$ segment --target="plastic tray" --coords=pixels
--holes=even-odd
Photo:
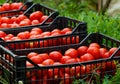
[[[22,2],[23,4],[23,6],[18,10],[12,10],[0,12],[0,16],[2,17],[4,16],[11,17],[9,16],[19,15],[24,13],[24,11],[26,11],[24,8],[28,9],[33,3],[34,2],[27,1],[26,2]],[[11,3],[11,1],[7,1],[7,3]],[[15,2],[14,0],[13,2]],[[17,0],[16,2],[18,2]]]
[[[76,79],[80,79],[85,80],[87,77],[86,81],[90,81],[95,82],[97,81],[97,83],[100,82],[100,84],[102,84],[103,75],[105,74],[114,75],[116,68],[112,67],[112,63],[114,62],[119,63],[120,61],[120,56],[115,56],[118,51],[120,51],[120,41],[114,39],[105,35],[98,33],[95,33],[88,35],[81,43],[72,45],[58,46],[54,47],[40,48],[33,49],[19,50],[15,50],[11,51],[5,48],[5,45],[0,45],[1,52],[0,53],[1,66],[2,70],[6,70],[10,75],[8,79],[8,81],[14,84],[19,82],[23,82],[25,84],[45,84],[43,83],[52,84],[58,84],[62,82],[60,81],[64,81],[61,83],[66,84],[72,84],[72,80]],[[112,54],[110,58],[96,60],[84,62],[80,62],[71,64],[67,64],[50,66],[39,66],[27,58],[26,55],[31,52],[44,53],[48,53],[55,50],[60,51],[63,53],[64,53],[66,49],[73,48],[77,49],[80,46],[84,45],[88,45],[93,42],[99,43],[101,47],[111,48],[114,47],[119,47],[118,50],[116,50],[114,54]],[[56,77],[55,75],[50,78],[45,76],[45,71],[47,75],[49,70],[56,71],[54,70],[58,69],[58,73]],[[99,65],[103,66],[104,63],[106,67],[108,62],[110,64],[109,69],[107,68],[105,68],[105,70],[100,69],[97,73],[96,70],[97,72],[97,65]],[[26,67],[26,61],[27,61],[34,65],[34,67]],[[67,75],[69,74],[71,74],[71,68],[73,68],[75,69],[73,72],[72,76]],[[63,71],[64,69],[63,73],[62,78],[61,77],[60,71],[62,69]],[[66,75],[64,71],[68,69],[68,74],[67,73]],[[96,68],[93,69],[93,65],[96,66]],[[81,67],[84,67],[84,73],[82,72],[83,68]],[[51,75],[55,73],[51,72]],[[79,70],[76,68],[80,68],[80,70]],[[5,75],[5,73],[1,73],[4,75]],[[76,73],[79,73],[77,76]],[[12,62],[11,60],[12,58]],[[96,75],[95,73],[96,71]],[[89,69],[86,69],[87,68]],[[79,71],[76,71],[77,70]]]
[[[59,36],[46,37],[44,38],[29,39],[14,41],[7,41],[6,43],[14,49],[19,49],[34,48],[45,47],[52,46],[65,45],[79,43],[87,34],[87,24],[84,22],[83,22],[76,20],[66,17],[60,17],[60,16],[56,18],[53,22],[48,25],[42,26],[37,26],[37,28],[39,28],[43,30],[43,32],[47,31],[51,31],[57,28],[58,29],[63,30],[61,29],[68,28],[66,27],[72,28],[72,34],[79,33],[75,35],[67,34],[69,35],[62,35],[62,34]],[[36,27],[27,27],[25,28],[16,28],[9,30],[4,30],[5,33],[10,34],[16,35],[20,32],[27,31],[32,31],[30,30]],[[5,43],[4,40],[3,42]],[[74,42],[73,40],[74,38]]]

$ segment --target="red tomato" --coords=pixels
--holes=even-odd
[[[13,41],[20,40],[22,39],[16,36],[15,36],[10,39]]]
[[[92,43],[88,46],[91,47],[95,47],[100,48],[100,45],[97,43]]]
[[[71,57],[69,56],[62,56],[62,59],[61,57],[60,62],[64,64],[67,60],[71,59]]]
[[[30,20],[29,19],[25,19],[21,21],[20,20],[19,26],[27,26],[31,24]]]
[[[30,37],[30,33],[26,31],[27,32],[21,32],[17,34],[17,38],[18,37],[21,39],[28,39]]]
[[[105,52],[103,56],[102,54],[102,58],[109,58],[110,56],[109,52]]]
[[[1,31],[0,32],[0,38],[3,37],[5,37],[7,34],[5,32]]]
[[[80,57],[80,60],[81,62],[94,60],[95,59],[93,55],[88,53],[85,54]]]
[[[69,49],[65,51],[65,55],[68,56],[72,57],[73,58],[77,58],[78,57],[78,53],[76,49],[72,48],[69,48]]]
[[[32,13],[31,13],[29,17],[31,21],[32,20],[36,20],[34,19],[40,20],[40,19],[43,15],[44,14],[40,11],[36,11]]]
[[[100,51],[100,57],[102,58],[104,55],[108,50],[105,48],[101,48],[99,49]]]
[[[5,11],[11,10],[11,8],[10,3],[5,3],[1,6],[5,9]]]
[[[62,59],[62,54],[58,51],[53,51],[49,53],[50,60],[51,59],[52,59],[56,62],[60,61],[61,57]]]
[[[54,60],[50,59],[47,59],[43,61],[42,64],[45,65],[53,65],[54,64]]]
[[[64,28],[61,30],[61,34],[66,34],[66,32],[71,31],[73,30],[70,28]]]
[[[49,59],[49,55],[46,53],[42,53],[37,55],[43,58],[43,60]]]
[[[43,62],[43,58],[39,56],[33,56],[30,58],[34,63],[39,64],[41,64]]]
[[[0,12],[6,11],[5,10],[1,5],[0,7]]]
[[[47,37],[51,35],[51,32],[50,31],[46,31],[42,33],[41,34],[42,37]]]
[[[6,17],[1,17],[0,21],[2,22],[0,23],[5,23],[10,24],[11,22],[10,18]]]
[[[40,35],[42,32],[43,32],[41,28],[38,28],[36,27],[34,28],[30,31],[35,31],[39,32]]]
[[[29,58],[33,57],[38,55],[39,54],[35,52],[31,52],[26,56]]]
[[[1,28],[8,28],[8,24],[6,23],[2,23],[0,27]]]
[[[79,46],[77,50],[79,54],[79,56],[86,54],[84,53],[88,53],[87,52],[88,47],[86,46],[80,46],[80,48]]]
[[[31,24],[34,25],[40,24],[40,22],[36,19],[34,20],[32,20]]]
[[[26,16],[22,14],[23,15],[20,15],[17,17],[15,22],[19,24],[22,20],[27,19],[27,16]]]
[[[72,82],[70,78],[70,75],[66,73],[64,75],[63,73],[62,80],[60,83],[63,84],[72,84]]]
[[[40,24],[41,23],[49,17],[47,15],[43,15],[40,19],[39,22],[40,20]],[[47,22],[51,22],[51,19],[48,19]]]
[[[110,56],[119,48],[116,47],[114,47],[110,49],[109,52]]]
[[[30,34],[30,36],[36,35],[35,36],[40,34],[39,31],[31,31]],[[42,36],[41,35],[41,37],[42,37]]]
[[[95,59],[100,59],[100,51],[98,47],[92,47],[94,46],[90,47],[89,47],[87,51],[89,53],[93,55]]]
[[[78,61],[74,58],[70,58],[72,59],[68,59],[65,63],[66,64],[76,63]]]
[[[61,34],[61,30],[59,29],[54,29],[50,32],[52,33],[50,34],[57,33]]]

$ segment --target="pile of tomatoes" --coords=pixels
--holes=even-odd
[[[44,15],[44,13],[40,11],[36,11],[32,13],[31,13],[29,17],[25,16],[27,15],[21,14],[19,16],[5,17],[0,17],[0,28],[14,28],[22,26],[36,25],[41,23],[47,18],[49,17],[46,15]],[[52,20],[50,19],[46,22],[50,22]]]
[[[75,48],[71,48],[67,49],[63,54],[61,51],[52,51],[48,53],[40,53],[32,52],[28,54],[27,55],[28,58],[38,65],[42,67],[45,66],[49,66],[60,65],[67,64],[78,63],[83,62],[96,60],[101,59],[109,58],[118,48],[114,47],[109,49],[101,47],[100,46],[98,43],[92,43],[88,45],[90,46],[81,46],[76,49]],[[69,84],[70,80],[69,78],[74,76],[79,77],[82,75],[91,73],[93,71],[91,70],[96,70],[96,72],[101,73],[101,71],[113,70],[116,69],[116,64],[113,62],[105,62],[101,64],[99,64],[85,65],[86,66],[82,65],[78,66],[57,68],[41,70],[41,69],[34,71],[33,69],[32,74],[31,76],[29,71],[28,70],[27,75],[28,79],[32,80],[41,79],[47,78],[48,79],[53,78],[55,82],[58,78],[62,78],[66,79],[64,81],[65,83],[63,84]],[[26,62],[26,66],[29,67],[33,67],[32,63]],[[120,55],[120,54],[120,52],[115,55],[118,56]]]
[[[25,5],[23,4],[25,3],[19,2],[15,2],[11,3],[4,3],[4,4],[0,6],[0,12],[8,11],[13,10],[18,10]],[[26,8],[27,7],[22,8],[25,10]]]

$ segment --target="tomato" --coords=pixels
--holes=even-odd
[[[41,28],[38,28],[36,27],[34,28],[30,31],[35,31],[39,32],[40,35],[43,31]]]
[[[0,27],[1,28],[8,28],[8,24],[6,23],[2,23]]]
[[[15,36],[10,39],[13,41],[20,40],[22,39],[16,36]]]
[[[93,55],[89,53],[87,53],[83,55],[80,57],[80,60],[81,62],[94,60],[95,59]]]
[[[27,19],[27,16],[26,16],[22,14],[23,15],[20,15],[17,17],[15,22],[19,24],[22,20]]]
[[[51,32],[51,34],[56,33],[60,33],[61,35],[61,30],[56,28],[57,29],[53,29]]]
[[[116,47],[111,48],[109,51],[110,56],[111,55],[119,48]]]
[[[5,3],[1,6],[5,9],[5,11],[11,10],[11,8],[10,3]]]
[[[21,32],[17,34],[17,38],[18,37],[21,39],[28,39],[30,37],[30,33],[26,31],[27,32]]]
[[[43,58],[43,60],[49,59],[49,55],[46,53],[42,53],[37,55]]]
[[[62,56],[61,52],[57,51],[53,51],[49,53],[49,54],[50,59],[52,59],[56,62],[61,61],[59,60],[63,57]]]
[[[40,19],[39,22],[40,20],[40,24],[41,23],[49,17],[47,15],[43,15]],[[51,22],[51,19],[48,19],[47,22]]]
[[[5,32],[1,31],[0,32],[0,38],[3,37],[5,37],[7,34]]]
[[[6,17],[1,17],[0,21],[2,22],[0,23],[5,23],[10,24],[11,22],[10,18]]]
[[[39,54],[35,52],[31,52],[26,56],[29,58],[33,57],[38,55]]]
[[[116,66],[115,62],[106,62],[105,64],[106,70],[112,70],[116,69],[117,66]]]
[[[66,64],[76,63],[78,61],[74,58],[70,58],[72,59],[68,59],[65,63]]]
[[[92,43],[88,46],[91,47],[97,47],[99,50],[100,46],[98,43]]]
[[[76,49],[72,48],[68,48],[70,49],[66,50],[64,55],[69,56],[73,58],[77,58],[78,57],[78,53]]]
[[[40,19],[43,15],[44,14],[40,11],[36,11],[32,13],[31,13],[29,17],[31,21],[32,20],[36,20],[34,19],[40,20]]]
[[[103,56],[102,54],[102,58],[109,58],[110,56],[109,52],[105,52]]]
[[[61,84],[72,84],[72,82],[70,78],[70,75],[66,73],[64,75],[63,73],[62,79],[60,83]]]
[[[61,34],[66,34],[66,32],[71,31],[73,30],[70,28],[64,28],[61,30]]]
[[[53,33],[49,36],[57,36],[62,35],[60,33],[56,32],[54,33]]]
[[[27,26],[31,24],[31,21],[29,19],[25,19],[21,21],[20,20],[19,26]]]
[[[62,56],[62,59],[61,57],[60,62],[64,64],[67,60],[71,59],[71,57],[69,56]]]
[[[33,67],[33,64],[29,63],[31,62],[26,61],[26,66],[29,67]]]
[[[98,47],[92,47],[94,46],[90,47],[87,49],[87,53],[89,53],[93,55],[95,59],[100,59],[100,51]]]
[[[43,58],[39,56],[33,56],[30,58],[34,63],[39,64],[43,62]]]
[[[99,49],[100,51],[100,57],[102,58],[104,55],[108,50],[105,48],[101,48]]]
[[[0,6],[0,12],[1,12],[5,11],[4,7]]]
[[[41,34],[42,37],[47,37],[51,35],[51,32],[50,31],[46,31],[42,33]]]
[[[45,65],[53,65],[54,64],[54,60],[50,59],[47,59],[43,61],[42,64]]]
[[[87,53],[87,51],[88,47],[86,46],[80,46],[79,48],[78,46],[77,52],[78,50],[79,56],[85,55],[83,54]]]
[[[15,3],[11,3],[11,8],[12,10],[16,10],[20,9],[23,5],[23,3],[19,2],[13,2]]]
[[[95,64],[91,64],[83,66],[82,65],[82,70],[84,73],[85,74],[89,74],[93,72],[93,70],[95,70],[96,69],[94,65]]]
[[[32,20],[31,24],[34,25],[40,24],[39,20],[35,20],[37,19],[33,20]]]

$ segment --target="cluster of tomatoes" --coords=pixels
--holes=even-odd
[[[81,46],[76,49],[75,48],[71,48],[67,49],[62,55],[61,51],[52,51],[49,53],[41,53],[39,54],[35,52],[30,52],[32,53],[27,54],[27,57],[35,63],[40,66],[48,66],[59,65],[68,64],[77,63],[96,60],[101,59],[109,58],[118,48],[114,47],[108,50],[108,49],[101,47],[100,46],[98,43],[92,43],[88,46]],[[65,78],[64,82],[66,82],[63,84],[69,84],[70,80],[69,78],[74,76],[79,77],[82,75],[91,73],[91,71],[96,69],[97,72],[100,73],[102,72],[100,71],[113,70],[116,68],[116,64],[113,62],[105,62],[101,64],[99,64],[99,63],[95,65],[96,64],[82,66],[78,66],[57,68],[45,70],[38,70],[34,71],[34,69],[31,76],[29,71],[28,73],[27,71],[27,75],[28,79],[31,78],[30,80],[35,78],[35,80],[39,78],[44,80],[44,78],[49,78],[47,79],[53,78],[54,80],[58,78]],[[32,63],[26,62],[26,66],[29,67],[33,67]],[[116,56],[119,55],[120,55],[120,53],[117,53]],[[97,67],[99,67],[98,69]]]
[[[7,17],[0,17],[0,28],[14,28],[22,26],[36,25],[42,23],[47,17],[48,19],[48,16],[43,14],[44,13],[40,11],[36,11],[32,13],[31,13],[29,17],[25,16],[27,15],[21,14],[17,16]],[[50,19],[46,22],[50,22],[52,20]]]
[[[18,10],[22,7],[23,7],[24,4],[21,2],[15,2],[11,3],[4,3],[4,4],[0,6],[0,12],[8,11],[13,10]],[[24,9],[26,9],[25,6]]]

